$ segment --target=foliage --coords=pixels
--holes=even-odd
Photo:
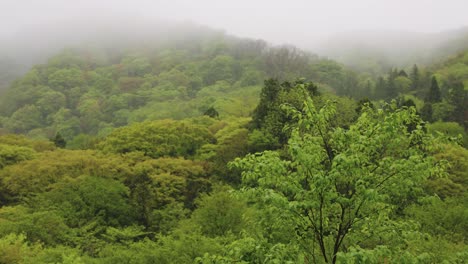
[[[269,145],[266,149],[275,149],[276,146],[284,145],[289,137],[289,132],[283,130],[284,124],[289,124],[294,121],[285,114],[283,110],[279,107],[283,104],[287,104],[299,108],[305,95],[315,96],[319,94],[317,86],[311,82],[306,82],[302,79],[298,80],[293,83],[287,82],[279,83],[279,81],[273,79],[265,80],[264,88],[263,86],[260,97],[260,102],[254,111],[251,125],[252,129],[259,129],[265,134],[267,138],[273,138],[275,142]],[[260,144],[252,143],[258,146]]]
[[[200,197],[197,203],[197,208],[192,215],[193,223],[201,227],[201,232],[208,237],[223,236],[230,234],[238,235],[245,227],[247,221],[245,215],[247,212],[247,207],[246,203],[236,197],[232,197],[230,191],[225,189],[218,189],[210,195],[204,195]]]
[[[78,48],[66,50],[49,59],[46,64],[34,66],[22,77],[13,82],[0,98],[0,263],[366,263],[462,263],[467,257],[466,237],[468,160],[466,146],[467,52],[435,65],[415,65],[410,69],[398,69],[382,61],[358,61],[368,71],[358,73],[335,61],[319,57],[291,46],[271,46],[260,40],[241,39],[200,27],[196,34],[175,29],[169,38],[154,38],[143,46],[114,42],[111,49]],[[10,74],[7,69],[0,74],[0,89],[4,74]]]
[[[437,80],[435,76],[433,76],[432,79],[430,88],[426,98],[426,102],[427,101],[431,103],[436,103],[441,101],[441,93]]]
[[[111,133],[98,147],[106,152],[121,153],[125,153],[137,151],[143,152],[147,156],[154,158],[169,156],[174,157],[178,156],[189,157],[193,157],[201,146],[205,144],[212,143],[214,139],[210,133],[205,127],[196,125],[181,121],[163,120],[161,121],[147,122],[134,124],[130,126],[118,129]]]
[[[22,263],[30,257],[35,255],[40,248],[40,245],[28,245],[25,235],[20,235],[10,234],[0,239],[0,263]]]
[[[15,146],[10,145],[0,144],[0,169],[8,165],[11,165],[25,160],[29,160],[34,158],[36,153],[33,149],[27,147]]]
[[[466,193],[468,186],[468,152],[465,148],[451,144],[445,144],[437,148],[433,155],[436,159],[442,161],[446,160],[450,163],[447,169],[448,176],[443,178],[431,177],[425,185],[427,192],[434,194],[442,198],[453,197],[463,197]],[[465,203],[463,199],[461,201]]]
[[[62,137],[60,133],[57,133],[55,137],[51,140],[54,142],[55,146],[61,148],[65,148],[66,144],[66,142],[63,137]]]
[[[129,194],[128,188],[121,183],[115,180],[90,176],[81,176],[75,179],[64,180],[51,186],[52,190],[45,193],[40,197],[39,203],[43,203],[47,205],[52,205],[52,209],[56,209],[60,216],[64,218],[66,224],[70,227],[82,227],[93,221],[101,222],[105,226],[119,226],[129,224],[132,220],[132,211],[127,198]]]
[[[428,131],[435,135],[440,134],[450,138],[450,139],[458,141],[460,143],[466,147],[468,146],[468,138],[463,127],[458,124],[459,123],[453,122],[442,122],[438,121],[440,122],[435,122],[427,125],[427,127]]]
[[[166,119],[181,119],[201,116],[210,108],[217,110],[206,113],[213,117],[217,116],[216,112],[222,117],[249,117],[258,102],[258,92],[262,80],[268,76],[278,78],[282,81],[303,76],[336,90],[340,94],[352,95],[357,88],[356,73],[333,61],[320,58],[294,47],[286,46],[275,47],[258,40],[240,39],[207,29],[196,29],[204,32],[200,36],[181,34],[185,37],[178,38],[175,33],[165,41],[150,41],[151,45],[144,49],[124,43],[114,44],[111,52],[106,48],[78,48],[65,50],[55,55],[45,64],[35,66],[21,78],[13,82],[0,101],[1,127],[10,132],[28,134],[33,130],[34,134],[44,139],[52,138],[59,132],[68,143],[80,134],[99,135],[104,127],[110,129],[137,122]]]
[[[35,159],[25,161],[18,164],[8,166],[0,171],[0,186],[2,190],[2,195],[8,196],[11,195],[11,199],[17,200],[20,197],[32,196],[36,193],[40,193],[49,189],[51,185],[61,181],[66,178],[76,178],[82,175],[89,175],[106,177],[111,178],[120,178],[129,173],[129,169],[126,163],[121,157],[106,155],[102,155],[93,151],[78,151],[59,150],[51,152],[46,152]]]
[[[384,217],[392,212],[397,213],[411,203],[418,191],[418,184],[432,174],[433,161],[425,156],[424,150],[427,139],[420,124],[413,130],[408,131],[407,123],[420,123],[414,109],[400,110],[390,113],[368,109],[363,112],[357,122],[347,130],[332,127],[331,122],[336,111],[331,101],[318,111],[309,97],[302,111],[289,108],[299,121],[299,126],[294,130],[288,146],[290,160],[282,160],[277,153],[268,151],[261,154],[251,155],[233,164],[243,169],[243,182],[245,186],[264,195],[276,197],[267,206],[275,207],[285,203],[295,217],[296,241],[310,258],[320,254],[325,262],[336,262],[338,253],[344,250],[348,240],[355,240],[355,234],[365,229],[365,222],[376,221],[385,226]],[[315,244],[318,251],[312,250]]]

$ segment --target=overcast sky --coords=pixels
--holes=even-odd
[[[104,21],[122,17],[136,19],[165,19],[179,21],[191,21],[219,29],[224,29],[228,33],[243,37],[261,38],[274,43],[288,42],[295,44],[306,39],[314,39],[336,33],[363,30],[397,30],[425,32],[435,32],[468,26],[468,0],[290,0],[284,1],[270,0],[131,0],[0,0],[0,34],[5,35],[15,32],[24,27],[57,21],[71,20],[96,19]]]

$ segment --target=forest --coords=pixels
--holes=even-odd
[[[104,44],[63,48],[44,62],[34,65],[17,77],[25,69],[8,59],[0,60],[0,205],[0,263],[351,263],[464,263],[468,258],[468,150],[468,47],[457,39],[455,52],[397,65],[371,66],[379,63],[379,57],[361,57],[367,66],[356,67],[288,45],[274,45],[265,41],[238,37],[204,27],[183,29],[167,38],[153,38],[143,43],[131,42],[115,45]]]

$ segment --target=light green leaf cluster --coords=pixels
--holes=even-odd
[[[296,242],[307,256],[312,257],[320,255],[325,262],[336,262],[338,253],[348,247],[369,222],[376,223],[380,226],[387,226],[391,215],[399,212],[409,204],[414,203],[418,195],[422,193],[421,183],[436,171],[433,159],[426,154],[425,147],[430,139],[424,132],[422,124],[414,109],[385,111],[366,108],[356,122],[347,129],[333,127],[332,122],[336,113],[335,103],[327,101],[322,108],[316,109],[312,100],[308,97],[302,110],[289,109],[290,113],[299,120],[297,127],[293,130],[288,146],[288,158],[279,157],[279,153],[268,151],[257,154],[252,154],[237,160],[231,166],[241,167],[244,187],[259,195],[251,202],[274,208],[287,208],[295,220]],[[377,245],[367,245],[371,248]]]

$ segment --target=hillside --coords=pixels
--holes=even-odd
[[[14,81],[0,98],[0,263],[53,263],[100,264],[129,263],[204,264],[225,263],[464,263],[468,256],[468,195],[467,85],[467,52],[461,53],[442,63],[403,69],[392,65],[388,71],[355,71],[333,60],[323,58],[291,46],[274,46],[260,40],[238,38],[213,29],[186,24],[152,29],[150,25],[140,25],[143,29],[130,35],[132,24],[121,31],[91,35],[86,43],[76,43],[83,35],[79,30],[69,32],[68,43],[59,42],[38,57],[24,55],[22,67],[14,68],[15,60],[5,60],[1,77],[8,81],[32,61],[35,65]]]
[[[119,128],[98,142],[86,141],[85,150],[63,150],[66,143],[55,137],[54,142],[35,140],[16,135],[0,135],[0,262],[8,263],[262,263],[265,258],[275,263],[304,263],[304,259],[317,259],[322,262],[337,255],[337,262],[358,262],[363,257],[376,262],[383,258],[393,262],[410,262],[423,259],[431,263],[450,262],[461,263],[466,255],[466,229],[467,150],[444,138],[435,138],[427,134],[420,118],[413,109],[375,109],[364,105],[357,114],[353,100],[318,94],[315,84],[300,82],[296,83],[268,81],[262,89],[259,104],[254,113],[255,128],[249,128],[249,118],[221,120],[207,116],[179,121],[171,120],[149,121]],[[324,241],[347,243],[345,247],[337,247],[330,243],[317,246]],[[331,223],[322,227],[326,232],[313,228],[321,223]],[[275,135],[283,136],[283,140],[274,142]],[[304,240],[316,246],[311,249]]]
[[[378,75],[377,77],[367,79],[367,97],[371,99],[376,103],[380,104],[394,100],[398,105],[407,107],[414,106],[424,120],[432,124],[428,125],[441,132],[455,136],[459,133],[463,135],[468,128],[468,98],[467,79],[468,68],[466,63],[467,57],[467,51],[463,51],[441,62],[425,66],[415,64],[408,69],[404,69],[393,67],[385,74]],[[467,146],[466,136],[464,145]]]
[[[251,114],[258,100],[257,95],[265,78],[275,78],[282,80],[304,77],[315,82],[324,90],[334,91],[340,94],[358,90],[358,75],[332,60],[323,59],[290,46],[273,47],[260,40],[242,39],[204,28],[197,30],[189,27],[180,29],[163,41],[155,35],[143,44],[130,43],[110,47],[103,44],[94,47],[74,48],[68,49],[48,60],[46,64],[36,65],[21,78],[17,79],[0,100],[0,125],[8,131],[43,138],[52,138],[58,131],[67,141],[80,134],[104,135],[114,128],[136,122],[169,118],[178,119],[200,116],[213,107],[221,117],[246,117]]]
[[[468,87],[468,49],[464,50],[466,51],[458,52],[454,57],[453,55],[448,59],[440,63],[432,65],[429,69],[437,75],[444,83],[448,83],[451,81],[459,81],[463,83],[466,90]]]

